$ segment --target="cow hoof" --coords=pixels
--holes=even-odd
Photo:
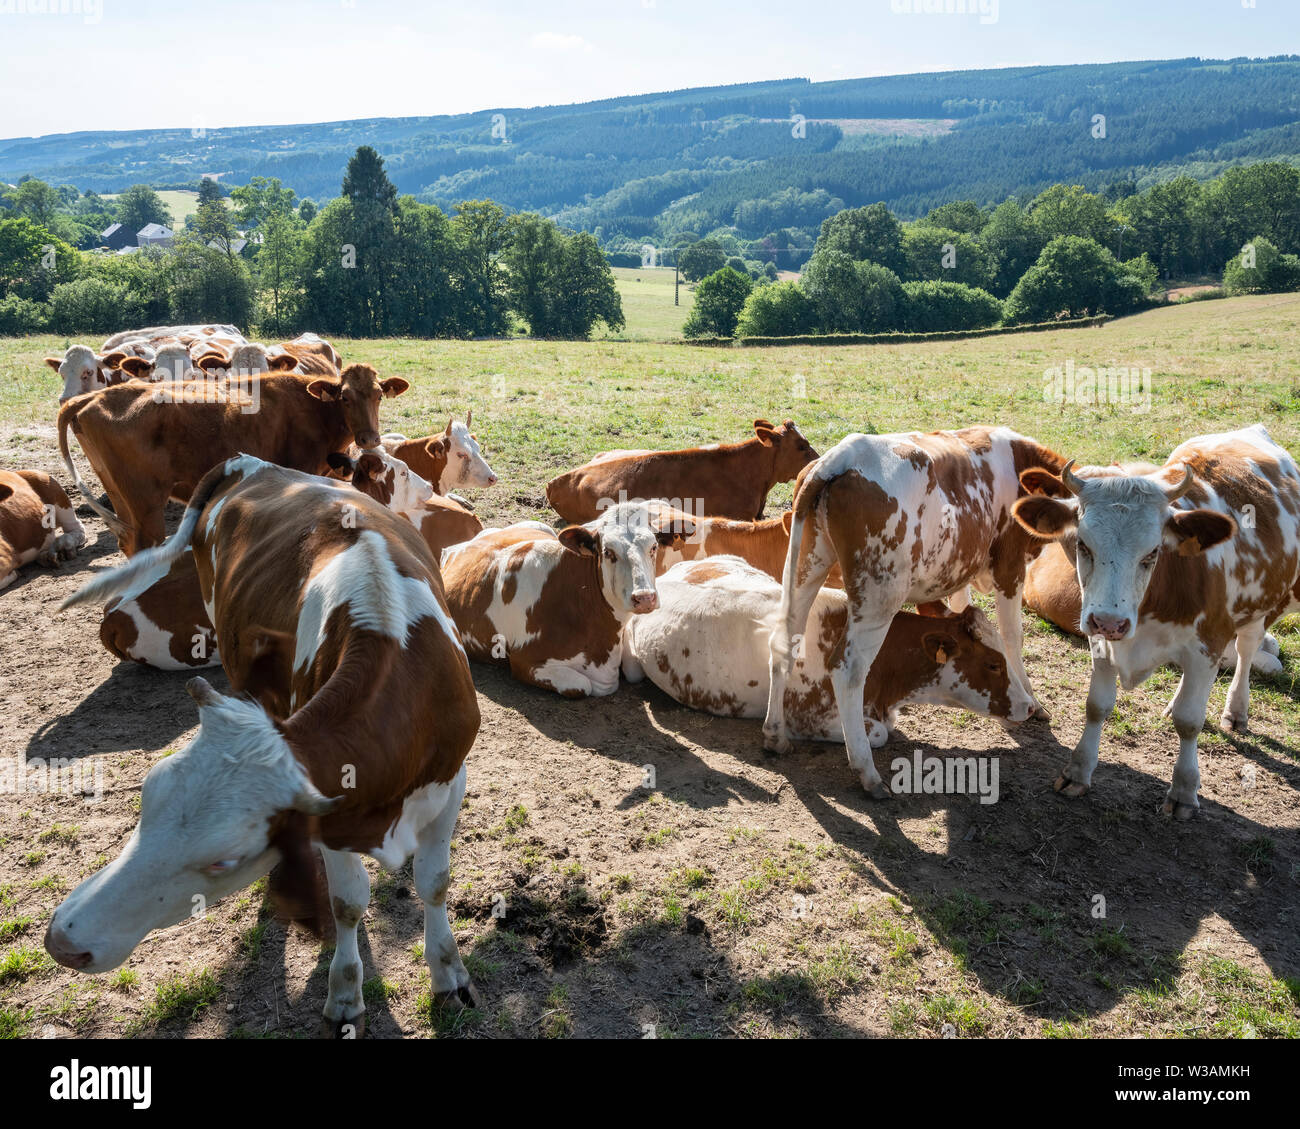
[[[319,1027],[318,1037],[323,1039],[338,1040],[358,1040],[364,1037],[366,1026],[365,1013],[361,1013],[354,1017],[332,1020],[323,1015]]]
[[[1047,722],[1052,721],[1052,716],[1049,710],[1039,702],[1030,716]]]
[[[869,796],[875,800],[889,800],[893,795],[883,781],[879,781],[874,786],[868,787],[865,786]]]
[[[1220,730],[1225,733],[1243,733],[1248,731],[1248,722],[1245,716],[1239,718],[1225,713],[1221,717],[1219,723]]]
[[[792,749],[792,744],[787,737],[777,734],[764,734],[763,750],[776,755],[788,754]]]
[[[1065,775],[1061,773],[1054,782],[1054,791],[1061,793],[1070,798],[1078,798],[1086,794],[1089,790],[1089,786],[1068,779]]]
[[[1166,815],[1172,815],[1175,820],[1182,821],[1187,821],[1193,818],[1197,810],[1196,805],[1179,802],[1167,798],[1159,810]]]
[[[436,1007],[452,1012],[458,1012],[469,1009],[481,1009],[481,997],[471,982],[457,989],[434,994],[433,1001]]]

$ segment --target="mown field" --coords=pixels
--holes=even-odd
[[[910,711],[876,762],[887,777],[894,755],[998,757],[1002,797],[992,806],[948,794],[867,801],[837,745],[804,743],[783,759],[763,754],[758,723],[714,719],[679,707],[651,687],[625,687],[610,699],[575,703],[513,684],[495,668],[474,667],[484,717],[453,853],[453,928],[483,997],[483,1010],[454,1016],[430,1009],[410,867],[392,876],[372,867],[375,892],[362,945],[372,1035],[469,1037],[664,1036],[1300,1036],[1300,811],[1300,634],[1289,620],[1280,627],[1285,672],[1254,680],[1251,733],[1225,737],[1211,725],[1202,736],[1201,814],[1177,826],[1158,813],[1178,742],[1161,711],[1178,679],[1166,670],[1121,699],[1106,732],[1093,793],[1075,802],[1053,794],[1050,782],[1082,729],[1087,649],[1027,614],[1026,666],[1054,717],[1007,733],[985,719],[927,707]],[[919,345],[738,350],[647,343],[336,341],[343,355],[412,381],[410,393],[384,405],[384,427],[424,435],[467,409],[501,484],[474,497],[485,523],[545,517],[545,480],[606,447],[662,447],[742,438],[754,417],[792,418],[821,449],[848,432],[1004,422],[1084,461],[1162,457],[1184,437],[1258,421],[1300,452],[1300,296],[1284,295],[1170,307],[1094,329]],[[0,757],[96,756],[107,768],[103,802],[40,794],[0,797],[0,1034],[299,1037],[315,1031],[329,949],[273,921],[259,886],[143,943],[122,972],[89,979],[52,966],[39,944],[46,921],[67,890],[119,851],[138,815],[140,781],[150,765],[193,735],[196,717],[181,676],[118,666],[97,642],[97,610],[56,614],[57,603],[95,570],[120,561],[111,534],[89,519],[90,547],[56,572],[33,568],[0,597],[0,692],[6,705]],[[51,430],[58,382],[39,360],[66,343],[49,338],[0,341],[0,434],[6,464],[60,473]],[[1043,402],[1044,370],[1065,364],[1151,369],[1150,410]],[[1215,719],[1228,684],[1222,677],[1209,704]],[[789,502],[788,484],[769,498],[769,513]],[[642,788],[644,764],[656,767],[656,788]],[[509,907],[504,920],[491,915],[500,893]]]

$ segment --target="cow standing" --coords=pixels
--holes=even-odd
[[[769,702],[763,729],[767,749],[786,752],[790,745],[783,714],[784,691],[797,637],[803,634],[811,606],[833,564],[839,563],[849,603],[848,622],[830,667],[849,758],[870,795],[882,799],[889,794],[873,763],[861,709],[863,687],[896,613],[908,602],[920,604],[954,596],[963,604],[967,585],[994,589],[1001,646],[1015,683],[1033,699],[1022,657],[1021,593],[1026,561],[1042,547],[1010,515],[1021,490],[1020,474],[1031,468],[1059,469],[1066,460],[1034,441],[1005,428],[973,427],[956,431],[847,437],[821,457],[802,477],[797,487],[780,614],[771,638]]]
[[[1174,450],[1163,467],[1148,475],[1073,472],[1069,463],[1059,472],[1057,496],[1037,495],[1020,500],[1014,507],[1016,519],[1037,537],[1059,539],[1075,560],[1081,592],[1080,623],[1090,638],[1093,664],[1083,734],[1056,782],[1056,789],[1074,798],[1088,792],[1098,759],[1102,727],[1115,706],[1117,681],[1132,689],[1167,662],[1183,670],[1178,689],[1168,709],[1179,737],[1179,753],[1162,810],[1180,819],[1191,819],[1199,805],[1198,736],[1205,722],[1208,697],[1226,647],[1235,640],[1238,660],[1219,724],[1225,732],[1243,731],[1247,724],[1251,663],[1269,625],[1300,600],[1300,474],[1288,453],[1274,442],[1261,424],[1244,429],[1191,439]]]
[[[119,857],[76,888],[55,912],[46,931],[46,949],[61,965],[99,973],[120,965],[149,931],[185,919],[197,894],[210,902],[246,886],[278,865],[278,891],[310,910],[316,907],[313,842],[322,847],[337,938],[324,1013],[327,1030],[360,1035],[364,1025],[363,974],[356,932],[370,898],[363,853],[394,869],[414,853],[414,884],[425,905],[425,951],[435,996],[458,1006],[475,1002],[475,994],[449,927],[445,905],[450,873],[450,842],[466,784],[464,761],[481,721],[469,667],[446,604],[437,565],[411,524],[375,502],[313,477],[242,455],[214,467],[199,484],[176,533],[160,548],[145,551],[64,602],[102,600],[153,575],[161,577],[191,546],[205,604],[221,641],[223,664],[238,697],[223,697],[199,677],[187,684],[199,707],[200,733],[185,749],[153,766],[143,784],[140,823]]]
[[[164,507],[169,498],[185,502],[209,467],[242,451],[289,468],[315,473],[324,472],[328,455],[355,441],[362,449],[379,446],[378,406],[381,398],[401,395],[410,385],[400,377],[381,380],[371,365],[353,364],[336,380],[287,373],[253,377],[224,395],[186,403],[182,390],[132,382],[74,398],[63,405],[58,416],[59,444],[66,466],[89,503],[114,533],[127,557],[164,540]],[[106,490],[116,512],[110,512],[91,498],[72,461],[66,437],[71,427]],[[194,385],[197,396],[209,396],[205,384]]]

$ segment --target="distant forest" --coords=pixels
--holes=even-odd
[[[276,178],[320,206],[338,195],[346,164],[360,145],[374,146],[398,192],[450,212],[460,201],[490,199],[510,211],[537,212],[568,228],[591,232],[606,251],[632,251],[645,242],[668,248],[718,233],[767,246],[778,268],[799,268],[808,257],[824,220],[842,210],[882,202],[901,219],[915,219],[952,200],[993,206],[1014,195],[1026,203],[1055,183],[1079,184],[1112,200],[1184,174],[1204,181],[1234,166],[1264,159],[1300,165],[1300,56],[1258,60],[1178,60],[936,73],[815,83],[796,79],[626,97],[569,106],[505,108],[458,116],[380,119],[295,126],[70,134],[0,141],[0,180],[15,183],[26,176],[99,194],[119,193],[131,186],[193,187],[202,174],[219,174],[222,186],[244,185],[256,177]],[[929,130],[914,130],[901,119],[926,119]],[[863,119],[896,119],[897,126],[866,125]]]

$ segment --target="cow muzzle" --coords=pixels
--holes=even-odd
[[[376,431],[368,431],[359,431],[354,434],[354,439],[358,447],[364,450],[371,450],[380,446],[380,434]]]
[[[634,613],[641,614],[653,611],[658,607],[658,597],[655,589],[634,591],[631,597],[631,608]]]
[[[56,922],[52,919],[47,929],[44,941],[44,946],[48,954],[59,964],[77,971],[82,971],[94,963],[93,952],[80,950],[66,938],[61,929],[56,927]]]
[[[1094,612],[1088,615],[1084,626],[1089,636],[1099,636],[1110,641],[1118,641],[1128,638],[1132,632],[1132,622],[1129,617],[1116,615],[1099,614]]]

